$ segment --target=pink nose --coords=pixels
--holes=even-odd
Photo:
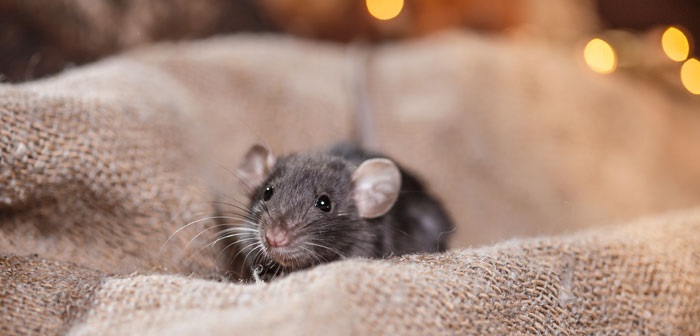
[[[275,227],[266,230],[265,236],[267,243],[272,247],[281,247],[286,246],[289,242],[288,234],[285,230]]]

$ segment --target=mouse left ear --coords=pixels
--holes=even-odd
[[[247,152],[242,160],[239,164],[236,171],[239,178],[248,188],[255,188],[263,183],[271,171],[276,159],[270,149],[263,144],[257,143],[252,146]]]
[[[397,166],[390,160],[383,158],[365,160],[352,174],[352,180],[354,184],[353,197],[360,216],[364,218],[375,218],[383,215],[388,212],[397,200],[399,191],[401,186],[401,174]]]

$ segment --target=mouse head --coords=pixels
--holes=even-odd
[[[248,150],[237,170],[240,179],[246,186],[250,200],[248,217],[253,230],[248,237],[256,244],[250,244],[248,253],[255,254],[252,250],[259,251],[265,261],[272,262],[286,269],[293,270],[344,257],[359,256],[371,256],[378,229],[373,226],[371,219],[384,215],[392,208],[398,196],[401,180],[400,170],[392,161],[382,158],[369,159],[356,166],[343,158],[322,153],[294,154],[276,158],[267,147],[257,144]],[[250,259],[261,262],[257,256]]]

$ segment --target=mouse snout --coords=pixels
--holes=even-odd
[[[281,228],[277,227],[273,227],[266,230],[265,234],[265,238],[270,247],[283,247],[288,245],[290,240],[289,235],[287,231]]]

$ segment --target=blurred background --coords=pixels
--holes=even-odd
[[[412,39],[451,29],[469,30],[497,36],[553,45],[579,53],[592,70],[601,73],[610,73],[618,70],[642,73],[671,86],[683,86],[689,92],[700,95],[698,51],[694,46],[694,37],[700,36],[700,3],[692,0],[570,0],[553,2],[544,0],[218,0],[204,0],[194,3],[182,0],[164,1],[123,0],[90,2],[74,0],[51,1],[31,0],[5,0],[0,3],[0,79],[11,82],[24,81],[55,73],[67,67],[83,64],[134,46],[159,40],[193,39],[241,31],[281,33],[341,42],[365,41],[375,43]]]
[[[198,95],[196,112],[209,113],[202,123],[210,135],[228,143],[212,155],[231,168],[257,135],[281,153],[324,143],[347,132],[352,106],[344,80],[344,59],[353,45],[369,45],[375,59],[369,69],[369,87],[381,149],[424,177],[460,224],[454,247],[488,243],[511,237],[557,233],[700,205],[700,47],[700,3],[694,0],[200,0],[144,1],[140,0],[1,0],[0,5],[0,81],[17,83],[45,77],[123,52],[164,41],[192,41],[220,35],[225,37],[187,46],[169,45],[150,54],[134,52],[127,56],[163,70]],[[230,131],[241,129],[241,120],[253,130],[249,136]]]
[[[133,0],[82,2],[68,1],[5,0],[0,5],[0,80],[12,82],[23,81],[55,73],[67,67],[83,64],[137,45],[159,40],[191,39],[241,31],[286,33],[310,38],[344,42],[362,41],[376,43],[421,37],[448,29],[471,30],[503,37],[543,42],[579,52],[593,72],[610,73],[618,70],[644,73],[669,86],[682,86],[691,94],[700,94],[698,53],[695,38],[700,35],[700,3],[692,0],[617,0],[559,1],[555,3],[543,0],[325,0],[203,0],[195,4],[184,1],[149,3]]]

